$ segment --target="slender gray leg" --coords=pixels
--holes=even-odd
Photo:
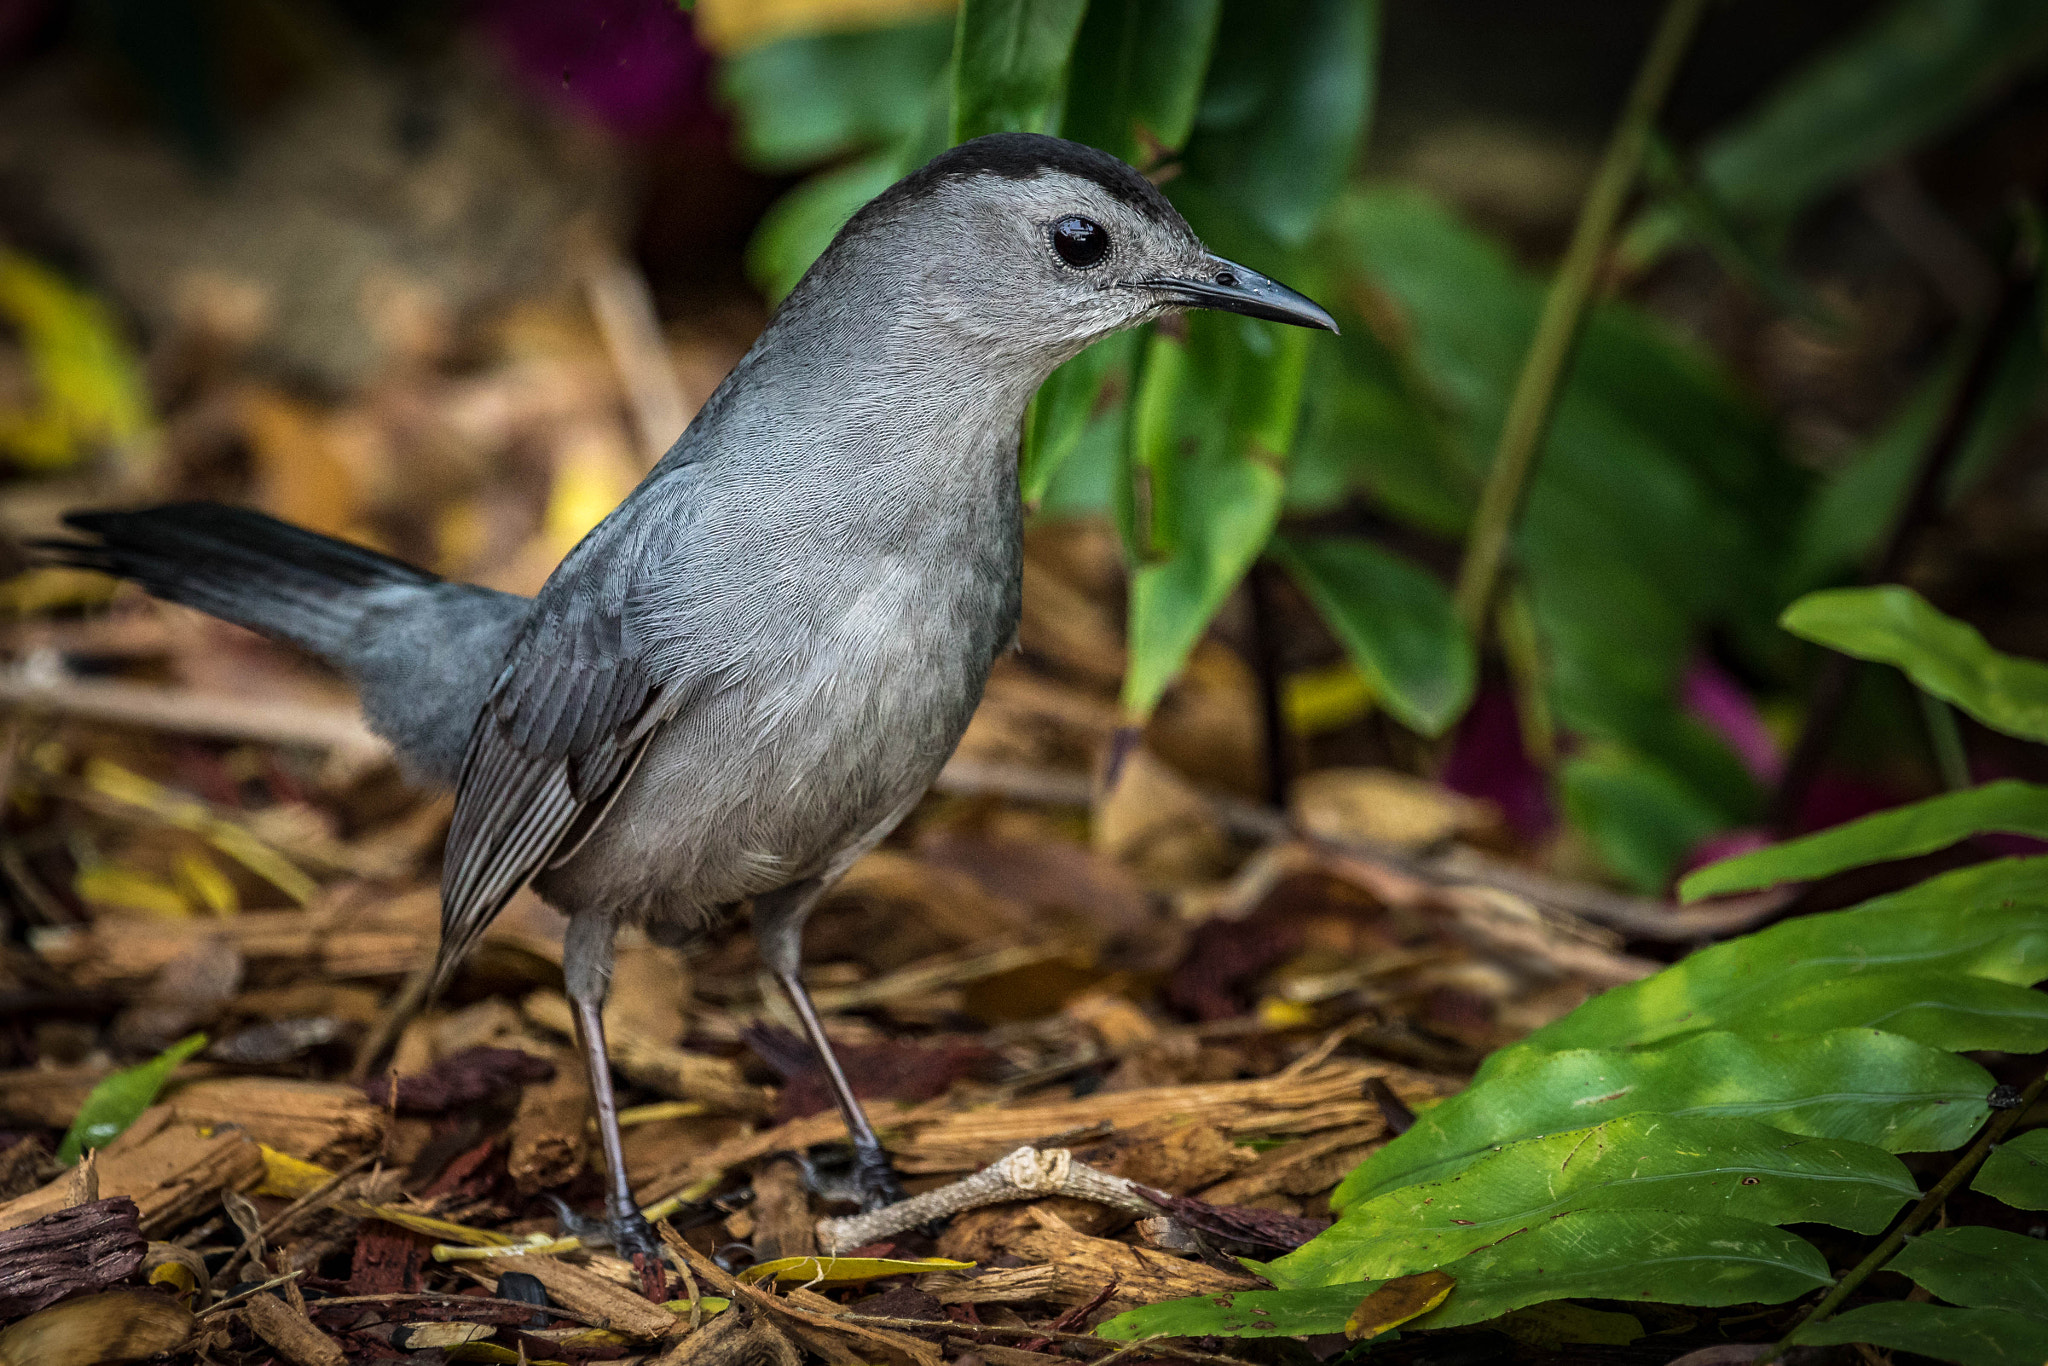
[[[905,1198],[896,1173],[856,1097],[799,973],[801,932],[805,919],[830,882],[821,878],[790,885],[755,900],[754,921],[761,956],[791,1000],[806,1035],[823,1066],[837,1106],[846,1125],[855,1156],[854,1177],[864,1210],[875,1210]]]
[[[586,1067],[607,1175],[606,1226],[615,1251],[640,1269],[645,1291],[651,1299],[665,1298],[661,1243],[634,1201],[624,1157],[618,1107],[605,1042],[602,1009],[608,989],[612,947],[612,927],[595,917],[581,916],[573,918],[564,945],[564,976],[573,1009],[578,1044]]]

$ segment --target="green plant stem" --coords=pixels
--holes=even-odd
[[[1946,789],[1952,792],[1964,790],[1973,784],[1960,727],[1953,708],[1943,700],[1916,688],[1916,694],[1937,768]]]
[[[1874,1249],[1839,1280],[1831,1291],[1790,1331],[1757,1360],[1757,1366],[1769,1366],[1780,1359],[1800,1331],[1827,1318],[1872,1274],[1882,1268],[1902,1247],[1906,1239],[1938,1212],[1946,1199],[1966,1182],[2006,1133],[2026,1114],[2048,1084],[2048,1070],[2044,1070],[2026,1087],[2013,1107],[1998,1111],[1956,1162]]]
[[[1526,489],[1553,412],[1558,389],[1615,233],[1616,225],[1643,158],[1655,122],[1708,0],[1669,0],[1643,59],[1630,94],[1580,212],[1571,241],[1549,291],[1506,414],[1491,468],[1475,517],[1455,593],[1460,614],[1477,639],[1482,634]]]

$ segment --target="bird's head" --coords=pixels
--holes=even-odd
[[[902,283],[906,325],[957,335],[977,352],[1035,363],[1045,371],[1100,337],[1183,308],[1218,309],[1295,325],[1338,330],[1329,314],[1306,296],[1207,250],[1165,196],[1134,169],[1112,156],[1077,143],[1035,134],[995,134],[960,144],[899,182],[854,216],[821,266],[827,274],[886,272]]]

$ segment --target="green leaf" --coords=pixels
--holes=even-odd
[[[1747,1011],[1740,1023],[1741,1032],[1760,1038],[1780,1037],[1840,1027],[1873,1027],[1953,1052],[1993,1050],[2027,1055],[2048,1050],[2048,994],[1984,977],[1916,968],[1851,970],[1848,976],[1796,973],[1808,982],[1802,989],[1786,981],[1787,990]]]
[[[1292,540],[1282,537],[1274,540],[1271,552],[1303,588],[1380,700],[1400,722],[1425,735],[1439,736],[1463,713],[1472,696],[1476,677],[1476,654],[1446,589],[1435,576],[1365,540],[1345,537]]]
[[[1685,857],[1725,824],[1725,814],[1660,764],[1620,746],[1608,745],[1566,761],[1559,780],[1564,808],[1573,825],[1586,833],[1605,865],[1644,892],[1662,892]]]
[[[1808,1242],[1783,1230],[1723,1215],[1683,1214],[1652,1210],[1584,1210],[1564,1214],[1450,1264],[1445,1269],[1457,1278],[1457,1287],[1443,1307],[1411,1323],[1420,1331],[1484,1322],[1523,1306],[1561,1298],[1579,1297],[1707,1306],[1784,1301],[1826,1286],[1831,1280],[1826,1262]]]
[[[155,1100],[177,1066],[208,1045],[207,1035],[197,1032],[178,1041],[149,1061],[109,1075],[94,1086],[78,1111],[57,1152],[57,1159],[66,1164],[76,1163],[86,1151],[103,1148],[131,1125]]]
[[[1679,896],[1685,901],[1825,877],[1848,869],[1935,852],[1977,833],[2002,832],[2048,837],[2048,788],[2012,780],[2002,780],[1871,815],[1830,829],[1712,864],[1689,875],[1680,883]]]
[[[925,118],[935,84],[946,68],[953,40],[952,24],[940,21],[790,37],[733,53],[720,64],[720,88],[734,110],[739,151],[750,164],[772,172],[785,172],[902,141],[914,134]]]
[[[1284,491],[1284,462],[1295,436],[1310,338],[1304,330],[1281,329],[1226,314],[1191,317],[1186,348],[1157,332],[1150,341],[1131,409],[1132,432],[1127,447],[1145,487],[1127,484],[1128,496],[1144,498],[1123,521],[1139,563],[1131,574],[1128,621],[1130,660],[1121,694],[1125,710],[1138,717],[1148,715],[1223,602],[1267,543],[1276,524]]]
[[[2048,1321],[2048,1246],[2042,1240],[2003,1230],[1976,1226],[1957,1226],[1923,1233],[1909,1240],[1885,1267],[1908,1277],[1938,1298],[1961,1307],[2005,1310]]]
[[[1911,589],[1890,585],[1867,588],[1828,590],[1807,595],[1787,608],[1781,622],[1789,632],[1856,657],[1896,665],[1922,690],[1960,708],[1988,726],[2023,739],[2048,743],[2048,664],[2006,655],[1992,649],[1974,628],[1938,611]]]
[[[1062,135],[1100,148],[1138,166],[1150,164],[1159,149],[1178,150],[1190,135],[1221,12],[1221,0],[1092,0],[1075,47]]]
[[[1307,242],[1350,171],[1363,138],[1377,70],[1379,7],[1375,0],[1227,0],[1182,173],[1168,188],[1206,242],[1228,255],[1263,256],[1269,246],[1298,247]]]
[[[2048,1357],[2048,1323],[2026,1316],[1996,1309],[1967,1309],[1904,1301],[1866,1305],[1796,1331],[1791,1339],[1796,1344],[1817,1346],[1861,1343],[1971,1366],[2037,1366]]]
[[[857,210],[891,184],[908,169],[898,152],[882,153],[812,177],[771,205],[747,248],[746,266],[749,276],[774,303],[786,296]]]
[[[1996,1146],[1972,1183],[1972,1188],[2019,1209],[2048,1210],[2048,1129],[2037,1128],[2025,1132]]]
[[[1034,398],[1027,414],[1020,460],[1020,484],[1025,502],[1035,506],[1042,500],[1058,469],[1079,445],[1092,417],[1105,382],[1115,370],[1129,370],[1135,334],[1123,333],[1096,343],[1054,371]]]
[[[1277,1285],[1301,1285],[1395,1277],[1454,1264],[1454,1260],[1570,1212],[1589,1209],[1648,1209],[1739,1218],[1760,1224],[1825,1223],[1865,1233],[1879,1233],[1918,1187],[1899,1159],[1870,1146],[1837,1139],[1800,1138],[1753,1120],[1639,1113],[1587,1128],[1513,1142],[1477,1159],[1447,1179],[1408,1186],[1346,1206],[1337,1224],[1266,1268]]]
[[[1710,946],[1648,978],[1611,989],[1490,1058],[1479,1072],[1482,1079],[1512,1054],[1579,1048],[1617,1048],[1655,1043],[1700,1030],[1741,1030],[1779,1002],[1822,992],[1798,1019],[1810,1032],[1864,1022],[1843,1018],[1868,1006],[1855,983],[1863,974],[1964,975],[2024,987],[2048,977],[2048,858],[2000,860],[1954,871],[1858,907],[1788,920],[1762,931]],[[1830,1000],[1824,993],[1829,983],[1842,983],[1842,996]]]
[[[1341,1332],[1352,1310],[1379,1286],[1379,1282],[1313,1288],[1246,1291],[1178,1299],[1145,1305],[1110,1318],[1095,1329],[1097,1336],[1118,1340],[1134,1340],[1160,1336],[1231,1336],[1298,1337]]]
[[[1988,1115],[1989,1073],[1966,1059],[1882,1031],[1845,1029],[1769,1042],[1717,1030],[1636,1051],[1582,1049],[1545,1053],[1516,1049],[1498,1055],[1467,1090],[1422,1111],[1410,1129],[1381,1148],[1351,1173],[1331,1197],[1336,1209],[1420,1182],[1448,1179],[1495,1145],[1645,1111],[1679,1116],[1752,1118],[1794,1134],[1853,1140],[1893,1152],[1942,1151],[1964,1143]]]
[[[1795,74],[1742,123],[1713,139],[1701,158],[1701,174],[1719,198],[1747,217],[1783,220],[1868,169],[1911,148],[2002,91],[2010,78],[2048,52],[2048,11],[2033,0],[1900,0],[1859,32]]]
[[[951,135],[955,144],[989,133],[1009,131],[1051,132],[1057,128],[1070,57],[1087,0],[963,0],[957,14]]]

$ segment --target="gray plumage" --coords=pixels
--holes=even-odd
[[[934,779],[976,708],[990,665],[1013,638],[1021,605],[1021,519],[1015,459],[1025,404],[1051,371],[1096,338],[1193,303],[1328,326],[1309,301],[1208,254],[1163,196],[1119,161],[1054,139],[1008,134],[954,148],[856,214],[645,482],[571,552],[532,601],[453,583],[247,512],[196,505],[74,518],[99,540],[65,554],[322,654],[357,682],[368,718],[422,776],[459,788],[444,868],[444,978],[506,902],[527,881],[572,919],[564,965],[572,997],[602,1000],[616,925],[641,922],[666,935],[696,930],[750,899],[769,966],[793,984],[801,920],[832,879],[894,825]],[[1076,267],[1054,239],[1075,218],[1108,235],[1102,259]]]

